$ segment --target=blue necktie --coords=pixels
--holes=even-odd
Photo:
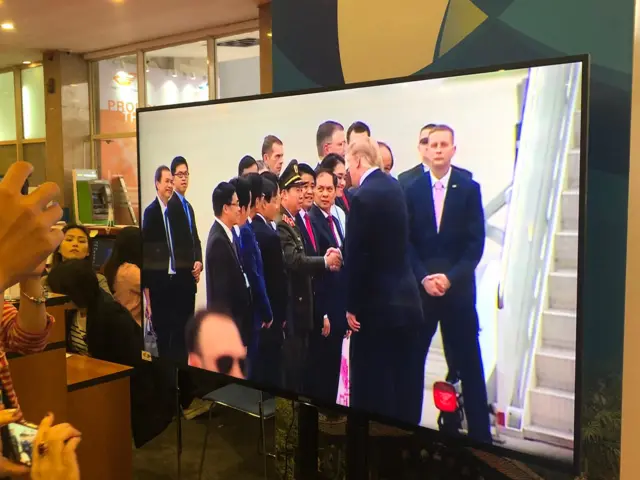
[[[175,272],[175,260],[172,242],[170,230],[169,218],[167,208],[164,212],[165,222],[165,231],[167,239],[167,243],[169,248],[170,258],[170,268],[172,272]]]
[[[190,212],[188,207],[188,203],[186,199],[186,198],[183,197],[182,200],[183,207],[185,211],[187,217],[188,223],[191,233],[193,233],[192,225],[192,221],[190,216]]]

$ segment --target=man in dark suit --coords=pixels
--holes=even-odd
[[[314,307],[312,283],[313,275],[321,273],[328,269],[339,269],[342,263],[340,251],[333,249],[329,250],[325,256],[310,256],[306,254],[303,239],[295,220],[302,206],[302,180],[299,173],[297,161],[292,160],[286,168],[280,178],[281,196],[281,218],[277,224],[277,230],[280,238],[284,261],[288,276],[288,288],[290,301],[286,325],[286,337],[284,349],[285,388],[304,394],[307,388],[304,376],[308,368],[309,336],[314,326]]]
[[[451,159],[455,153],[454,132],[449,126],[437,126],[429,134],[430,172],[415,181],[405,190],[410,221],[410,249],[415,276],[421,288],[422,304],[426,323],[422,338],[424,354],[426,356],[439,322],[446,356],[448,349],[453,356],[464,394],[464,405],[470,437],[480,441],[491,442],[486,386],[479,340],[479,323],[476,306],[475,270],[483,254],[485,238],[484,217],[479,185],[468,176],[451,168]],[[425,368],[423,364],[415,368]]]
[[[302,205],[300,210],[295,219],[298,227],[302,235],[306,253],[311,256],[318,255],[318,249],[317,234],[311,220],[309,214],[314,202],[315,178],[315,171],[309,165],[299,162],[298,166],[302,184],[301,190],[302,196]]]
[[[277,202],[277,210],[275,219],[279,217],[281,196],[280,195],[279,179],[278,175],[277,175],[272,172],[268,171],[264,171],[260,173],[262,178],[270,181],[276,185],[278,190],[276,198]],[[278,229],[276,223],[277,225],[276,219],[270,222],[274,230]]]
[[[272,224],[279,215],[280,207],[279,190],[277,185],[260,174],[262,182],[262,193],[256,202],[255,213],[251,223],[252,228],[259,246],[262,259],[265,284],[273,316],[273,323],[269,329],[261,330],[261,337],[259,345],[259,356],[262,362],[261,368],[265,384],[282,387],[281,350],[283,339],[283,329],[287,320],[288,287],[282,249],[279,236]]]
[[[416,355],[420,353],[420,345],[417,339],[423,320],[418,289],[414,279],[408,254],[408,215],[402,189],[396,181],[380,170],[377,142],[369,138],[352,143],[348,149],[347,160],[352,179],[357,188],[351,202],[351,210],[345,239],[345,275],[347,284],[346,307],[348,324],[351,329],[350,397],[351,406],[414,424],[419,422],[423,396],[424,376],[414,368]]]
[[[430,162],[428,153],[429,147],[429,134],[435,128],[440,126],[436,124],[427,124],[421,129],[419,134],[418,149],[422,162],[414,167],[402,173],[398,176],[398,180],[401,186],[405,188],[409,185],[416,179],[421,177],[424,173],[428,171],[430,167]],[[472,173],[466,169],[451,165],[453,169],[471,178],[473,177]]]
[[[346,222],[350,207],[350,203],[354,188],[348,191],[346,188],[346,178],[347,174],[345,158],[337,154],[329,154],[321,161],[319,167],[323,169],[331,171],[338,179],[338,184],[336,192],[336,199],[332,209],[333,214],[338,220],[343,232],[346,231]]]
[[[203,268],[201,244],[197,229],[195,213],[192,206],[185,197],[189,182],[189,170],[187,161],[184,157],[178,156],[173,159],[171,164],[174,192],[167,205],[168,214],[172,227],[172,237],[176,262],[177,279],[179,280],[174,288],[174,301],[184,307],[183,314],[175,321],[180,323],[184,335],[184,328],[189,318],[193,316],[195,309],[195,296],[198,282]],[[187,353],[185,346],[184,355],[185,361]]]
[[[207,298],[207,308],[227,312],[236,322],[245,346],[250,345],[253,331],[252,300],[249,281],[247,276],[243,270],[239,245],[234,240],[232,229],[239,222],[240,212],[238,197],[233,186],[227,182],[222,182],[213,190],[212,199],[215,220],[209,233],[206,250],[205,263]]]
[[[147,291],[151,307],[152,320],[157,337],[159,356],[175,359],[184,344],[184,326],[176,322],[175,318],[181,318],[182,312],[182,306],[177,304],[174,299],[174,288],[177,278],[177,270],[172,227],[167,206],[173,193],[172,175],[170,169],[164,165],[157,168],[155,175],[155,182],[157,197],[145,208],[142,225],[142,234],[144,245],[143,274],[142,278],[143,288]],[[193,278],[189,272],[188,277]]]
[[[177,336],[181,329],[183,339],[187,321],[195,314],[195,298],[198,284],[203,267],[201,242],[198,233],[194,209],[185,197],[189,184],[189,168],[186,159],[180,155],[172,160],[170,168],[173,178],[173,193],[167,205],[168,214],[172,228],[172,237],[176,262],[176,268],[177,274],[173,289],[173,299],[180,312],[173,321]],[[192,404],[191,399],[196,388],[188,371],[181,371],[179,376],[180,390],[184,403],[189,403],[189,407],[185,411],[185,416],[189,418],[200,413],[197,409],[202,408],[202,401],[194,397]],[[177,354],[186,361],[188,357],[185,342],[180,342]]]
[[[317,305],[316,312],[322,323],[314,333],[312,347],[314,366],[315,387],[314,396],[328,402],[336,402],[340,372],[343,339],[352,332],[347,329],[346,316],[344,271],[336,272],[326,271],[315,278],[315,296]],[[344,235],[337,220],[330,211],[336,199],[337,179],[330,171],[320,169],[316,176],[315,201],[309,212],[317,233],[318,254],[323,255],[331,248],[343,249],[344,244]]]
[[[240,209],[240,217],[239,221],[232,230],[235,243],[239,245],[240,257],[243,270],[247,276],[252,294],[253,304],[253,321],[251,342],[248,346],[247,355],[249,369],[248,378],[252,380],[261,381],[263,363],[259,356],[259,342],[261,335],[261,330],[271,328],[273,320],[273,315],[265,284],[262,259],[260,249],[251,226],[250,216],[253,199],[251,185],[247,177],[236,177],[229,182],[235,189],[238,198]],[[260,180],[259,174],[252,174]],[[261,191],[257,192],[261,197]]]
[[[422,161],[420,164],[402,173],[398,176],[398,180],[401,186],[405,189],[415,180],[422,177],[425,173],[429,171],[431,163],[429,152],[429,133],[440,126],[436,124],[427,124],[421,130],[419,134],[418,150]],[[454,383],[459,380],[456,366],[453,357],[452,348],[446,348],[443,338],[443,345],[448,368],[447,381]],[[465,169],[451,165],[452,170],[457,172],[471,179],[473,178],[472,173]]]

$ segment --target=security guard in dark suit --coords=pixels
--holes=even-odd
[[[307,256],[301,234],[296,224],[295,218],[302,206],[302,180],[299,174],[297,161],[293,159],[283,172],[279,180],[281,191],[281,217],[277,224],[277,231],[280,238],[285,266],[288,276],[288,288],[290,301],[288,305],[287,320],[285,327],[286,340],[283,346],[284,380],[285,388],[301,394],[306,394],[304,381],[309,369],[308,355],[309,349],[309,337],[314,325],[314,300],[312,284],[313,275],[322,272],[326,269],[339,270],[342,260],[340,252],[333,250],[323,256]]]

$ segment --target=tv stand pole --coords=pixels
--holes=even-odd
[[[366,416],[358,413],[349,413],[347,417],[346,434],[346,480],[368,480],[369,476],[368,466],[369,426],[369,422]]]
[[[317,478],[318,474],[318,437],[319,433],[318,422],[318,412],[316,408],[312,406],[302,403],[298,403],[298,447],[295,459],[295,474],[293,478],[303,480],[313,480]]]

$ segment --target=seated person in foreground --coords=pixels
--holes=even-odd
[[[72,352],[126,365],[135,366],[140,360],[143,347],[142,336],[140,329],[128,310],[118,303],[100,287],[97,279],[89,263],[83,260],[69,260],[54,266],[49,275],[49,284],[52,292],[67,295],[75,306],[77,310],[66,310],[67,348]]]
[[[140,447],[163,431],[171,421],[172,412],[170,391],[164,374],[157,363],[142,361],[143,340],[142,331],[127,309],[100,288],[98,281],[89,263],[82,260],[71,260],[58,264],[49,274],[49,283],[53,292],[67,295],[78,310],[66,311],[67,343],[68,350],[118,364],[127,365],[135,368],[131,381],[132,430],[136,447]]]

